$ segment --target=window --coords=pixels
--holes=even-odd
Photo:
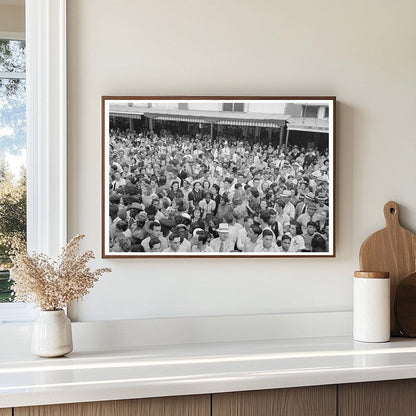
[[[223,103],[222,110],[223,111],[244,112],[244,103]]]
[[[25,0],[27,82],[26,88],[27,158],[27,246],[29,251],[41,252],[56,258],[60,250],[67,242],[66,229],[67,216],[66,139],[66,21],[66,0],[54,0],[53,2],[33,0]],[[0,323],[9,323],[32,320],[35,314],[31,305],[15,303],[0,303]],[[1,39],[13,39],[8,36],[0,34]]]
[[[317,118],[318,116],[318,114],[319,106],[305,105],[303,108],[303,117],[308,118]]]
[[[179,102],[178,105],[178,109],[181,110],[188,110],[188,103],[183,103]]]
[[[12,255],[13,247],[26,245],[26,72],[25,41],[16,39],[0,39],[0,186],[0,302],[3,303],[12,301],[8,270],[11,265],[10,255]]]

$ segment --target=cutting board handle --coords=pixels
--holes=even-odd
[[[385,204],[384,209],[384,214],[387,228],[388,227],[398,227],[400,226],[399,219],[399,207],[397,203],[393,201],[390,201]]]

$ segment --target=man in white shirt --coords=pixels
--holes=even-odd
[[[186,225],[182,224],[178,224],[174,229],[173,231],[174,233],[178,233],[180,235],[181,241],[178,251],[181,252],[190,252],[191,250],[191,243],[189,240],[189,235],[188,230]]]
[[[212,240],[210,244],[210,246],[214,251],[215,252],[223,253],[228,252],[230,252],[234,250],[234,243],[230,240],[229,235],[229,227],[227,223],[220,223],[217,232],[219,236],[219,237]]]
[[[126,184],[126,180],[125,179],[121,177],[121,173],[119,172],[115,172],[114,174],[114,178],[111,184],[111,189],[117,192],[118,188],[122,187]]]
[[[231,152],[227,141],[226,143],[225,141],[224,146],[221,150],[221,155],[224,159],[229,160],[231,155]]]
[[[303,234],[305,234],[307,230],[307,226],[309,222],[314,222],[314,223],[318,222],[321,218],[321,216],[320,215],[316,213],[317,209],[317,204],[313,202],[308,204],[306,213],[302,214],[297,218],[297,222],[302,225],[302,230]]]
[[[162,251],[167,248],[168,248],[168,243],[166,238],[162,236],[161,228],[161,224],[158,221],[154,221],[150,223],[149,228],[149,236],[144,239],[141,243],[146,252],[148,252],[152,251],[149,245],[150,240],[153,238],[157,238],[160,240],[161,244],[160,251]]]
[[[179,249],[181,243],[181,239],[178,233],[171,233],[169,237],[169,246],[168,248],[163,250],[164,253],[176,253],[180,250]]]
[[[291,192],[288,190],[284,190],[282,194],[280,196],[281,200],[285,203],[285,206],[283,210],[284,213],[289,216],[290,220],[295,219],[295,209],[294,205],[290,202]]]
[[[258,244],[258,238],[262,232],[260,226],[256,224],[252,224],[249,228],[247,232],[247,234],[242,242],[241,251],[244,252],[254,252]]]
[[[270,229],[264,229],[262,235],[262,241],[255,247],[254,252],[278,252],[278,248],[277,244],[273,242],[274,234]]]
[[[199,202],[199,206],[201,210],[203,220],[204,219],[205,219],[208,213],[209,214],[213,215],[214,212],[216,207],[216,202],[212,199],[212,195],[210,192],[206,192],[205,195],[204,199],[203,199]]]

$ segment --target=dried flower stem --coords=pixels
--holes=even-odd
[[[34,303],[42,310],[58,310],[67,306],[73,301],[80,299],[86,295],[103,273],[112,271],[108,268],[103,268],[92,271],[87,267],[88,260],[95,258],[93,252],[89,251],[78,255],[80,242],[85,235],[76,235],[63,249],[57,263],[44,254],[35,254],[29,255],[26,251],[16,254],[13,260],[13,267],[10,271],[10,278],[14,282],[12,287],[15,293],[14,301]]]

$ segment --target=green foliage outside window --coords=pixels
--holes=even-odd
[[[11,258],[15,249],[26,245],[26,174],[24,156],[26,144],[26,91],[25,68],[25,41],[0,40],[0,71],[3,75],[0,79],[0,302],[8,302],[12,300],[8,270],[12,265]]]

